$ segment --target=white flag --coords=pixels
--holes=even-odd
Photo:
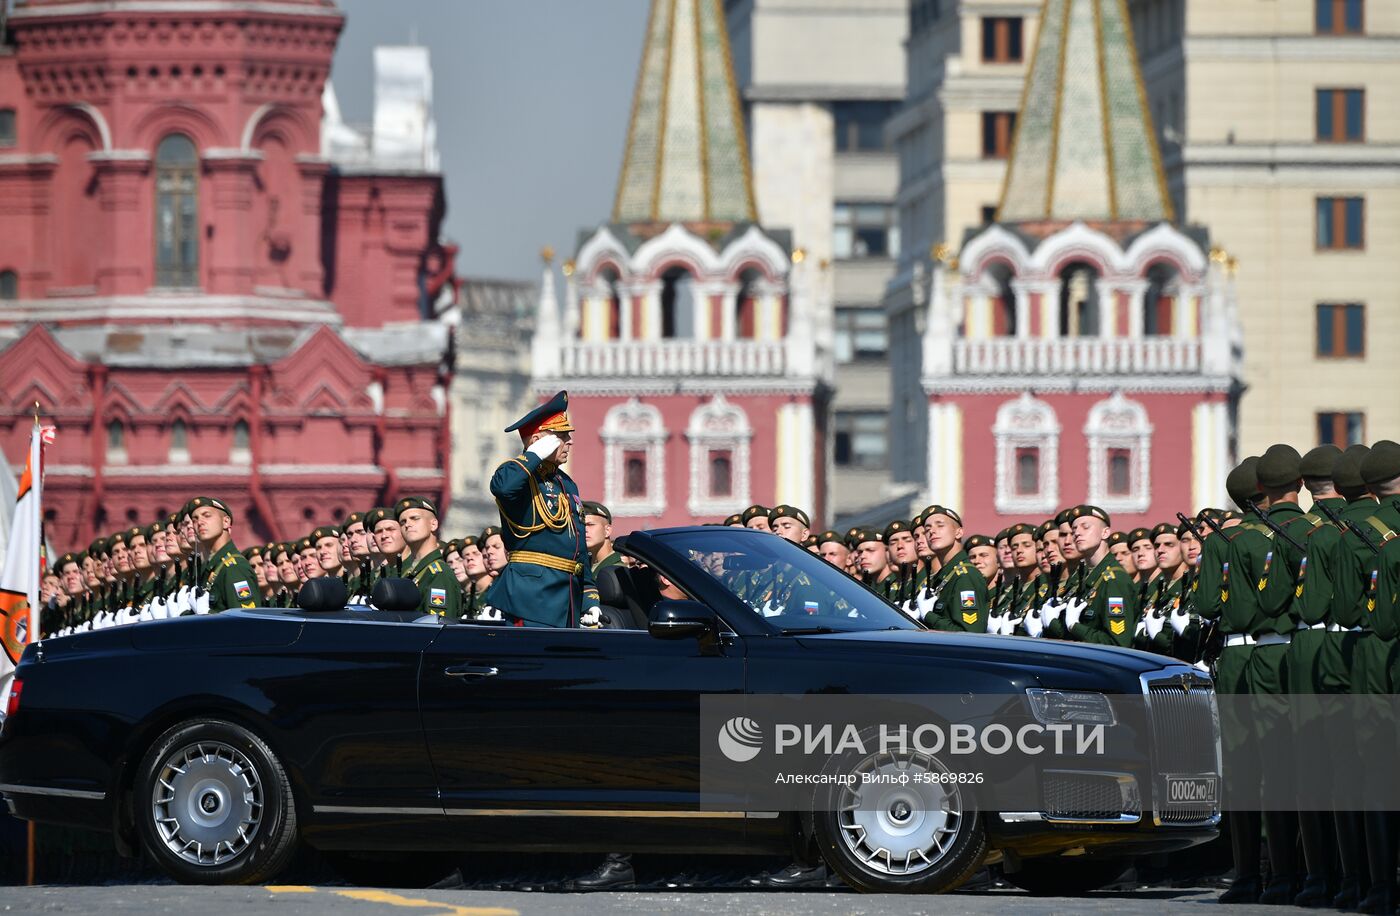
[[[39,590],[43,557],[41,544],[42,438],[49,434],[36,424],[32,434],[27,462],[20,479],[9,539],[0,576],[0,712],[5,708],[15,667],[31,634],[37,639],[39,631]]]

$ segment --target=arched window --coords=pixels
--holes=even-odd
[[[1047,512],[1055,510],[1058,499],[1058,447],[1060,428],[1055,412],[1049,404],[1026,392],[1015,400],[1004,403],[998,410],[993,428],[996,445],[996,479],[995,506],[999,513]]]
[[[1073,337],[1090,337],[1099,335],[1102,316],[1097,287],[1098,271],[1085,262],[1076,262],[1063,269],[1060,274],[1061,285],[1060,298],[1060,336]]]
[[[987,272],[995,290],[992,296],[992,336],[1015,336],[1017,332],[1016,297],[1011,285],[1014,275],[1010,267],[1004,263],[998,262],[989,266]]]
[[[16,272],[12,270],[0,271],[0,300],[7,301],[18,299],[18,276]]]
[[[694,337],[696,311],[699,306],[694,278],[690,272],[682,267],[673,267],[662,274],[661,307],[661,337],[669,339]]]
[[[604,501],[616,517],[660,516],[666,508],[665,469],[665,445],[667,434],[661,413],[657,407],[633,399],[615,406],[606,413],[600,432],[604,447]]]
[[[1094,405],[1089,411],[1084,431],[1088,445],[1089,475],[1088,501],[1110,512],[1146,512],[1150,506],[1151,437],[1153,429],[1144,406],[1115,392],[1111,397]]]
[[[605,320],[606,339],[611,340],[621,339],[623,335],[623,301],[619,286],[619,277],[617,271],[609,267],[601,271],[599,275],[600,281],[607,293]]]
[[[106,456],[108,464],[124,464],[128,460],[125,445],[125,429],[120,420],[112,419],[107,426],[107,443]]]
[[[760,272],[753,267],[745,269],[739,276],[740,287],[736,296],[734,321],[735,335],[736,339],[754,339],[756,335],[756,311],[758,299],[757,286],[761,278]]]
[[[247,464],[251,462],[250,441],[250,428],[246,420],[239,419],[234,424],[232,432],[232,442],[230,456],[231,463],[238,464]]]
[[[186,423],[181,419],[176,418],[171,425],[169,456],[169,462],[173,464],[182,463],[189,463],[190,455],[188,448],[188,432]]]
[[[739,405],[730,402],[721,395],[715,395],[712,399],[697,407],[690,417],[686,433],[690,450],[689,512],[696,516],[729,514],[750,503],[750,446],[753,430],[746,413]]]
[[[156,157],[156,282],[158,286],[187,287],[198,285],[198,188],[197,176],[198,158],[193,141],[181,134],[171,134],[162,139],[158,147]]]
[[[1179,290],[1179,279],[1178,272],[1168,264],[1158,262],[1147,271],[1146,278],[1148,284],[1142,304],[1143,314],[1143,334],[1147,336],[1171,335],[1173,331],[1173,309]]]
[[[0,148],[9,148],[17,145],[17,125],[15,108],[0,108]]]

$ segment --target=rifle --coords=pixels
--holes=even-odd
[[[1179,520],[1193,535],[1200,542],[1204,543],[1204,538],[1200,530],[1191,519],[1179,511],[1177,511],[1176,516]]]
[[[1245,507],[1256,515],[1274,534],[1278,538],[1286,542],[1301,554],[1307,554],[1306,548],[1289,534],[1286,530],[1276,522],[1268,517],[1266,513],[1262,511],[1254,500],[1248,498],[1245,502]]]
[[[1381,547],[1375,543],[1369,533],[1363,528],[1342,518],[1333,510],[1320,501],[1316,501],[1313,505],[1344,531],[1349,531],[1357,535],[1373,553],[1379,555],[1381,551]]]
[[[1221,525],[1208,515],[1203,515],[1200,517],[1213,532],[1227,538],[1225,530]],[[1185,520],[1189,522],[1184,516],[1180,516]]]

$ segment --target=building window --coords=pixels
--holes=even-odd
[[[0,108],[0,149],[17,146],[17,136],[16,113],[13,108]]]
[[[1027,447],[1017,448],[1015,453],[1016,467],[1016,496],[1031,497],[1038,495],[1040,488],[1040,451],[1038,447]]]
[[[884,311],[877,307],[837,307],[835,311],[835,329],[834,342],[835,356],[838,363],[845,364],[862,360],[879,360],[887,357],[889,346],[888,324]]]
[[[188,432],[186,423],[181,419],[175,419],[171,425],[171,430],[169,454],[169,460],[170,464],[187,463],[191,460],[188,446]]]
[[[1016,63],[1022,61],[1022,19],[1018,17],[983,17],[981,20],[982,58],[983,63]]]
[[[1364,140],[1364,104],[1365,94],[1363,89],[1319,89],[1315,91],[1316,103],[1316,139],[1321,142],[1359,142]]]
[[[16,272],[12,270],[0,271],[0,300],[6,301],[18,299],[18,276]]]
[[[1318,445],[1335,445],[1344,449],[1351,445],[1364,443],[1365,439],[1365,414],[1361,412],[1321,412],[1317,414]]]
[[[1364,197],[1318,197],[1316,208],[1316,247],[1321,250],[1364,249]]]
[[[746,413],[741,407],[728,401],[720,394],[695,409],[689,420],[686,434],[690,451],[690,472],[688,510],[693,516],[726,515],[743,508],[750,502],[750,448],[753,431]]]
[[[700,305],[696,291],[695,278],[688,269],[673,266],[662,275],[662,287],[660,298],[662,327],[661,336],[666,339],[687,338],[694,337],[697,310]]]
[[[127,456],[125,445],[125,432],[123,424],[118,420],[109,421],[107,428],[107,438],[106,461],[111,464],[126,464]]]
[[[992,430],[996,446],[995,508],[999,514],[1012,514],[1048,512],[1055,510],[1058,500],[1058,446],[1061,429],[1053,407],[1025,391],[1016,399],[1004,403],[998,410]]]
[[[895,209],[888,203],[835,203],[833,217],[833,254],[836,259],[889,258],[897,257],[899,250],[899,231]]]
[[[884,137],[884,125],[898,109],[900,103],[896,101],[841,101],[831,103],[835,148],[836,152],[871,152],[888,151],[888,146]]]
[[[990,205],[983,205],[980,209],[982,226],[989,225],[995,222],[998,208],[994,203]]]
[[[660,410],[633,398],[627,402],[614,406],[605,416],[601,431],[604,448],[604,501],[616,517],[660,516],[666,508],[665,491],[665,445],[667,434]]]
[[[1333,35],[1360,34],[1364,31],[1363,0],[1316,0],[1316,33]]]
[[[982,112],[982,158],[1003,159],[1009,156],[1016,120],[1016,112]]]
[[[232,445],[230,455],[230,462],[236,464],[247,464],[251,462],[250,439],[250,426],[245,420],[239,419],[234,424],[232,434]]]
[[[159,143],[156,158],[156,280],[158,286],[189,287],[198,285],[198,215],[197,156],[194,144],[187,136],[172,133]]]
[[[837,412],[834,419],[834,461],[837,466],[868,470],[882,470],[888,467],[889,422],[887,412]]]
[[[1316,356],[1321,357],[1363,357],[1365,353],[1365,305],[1352,303],[1348,304],[1318,304],[1317,309],[1317,337]]]
[[[1088,446],[1089,474],[1088,501],[1110,512],[1144,512],[1150,507],[1150,456],[1152,428],[1145,408],[1140,403],[1126,399],[1120,391],[1091,407],[1084,430]]]

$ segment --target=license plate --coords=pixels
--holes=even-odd
[[[1190,805],[1215,804],[1218,800],[1218,781],[1216,776],[1168,776],[1166,780],[1167,784],[1167,803],[1173,805]]]

